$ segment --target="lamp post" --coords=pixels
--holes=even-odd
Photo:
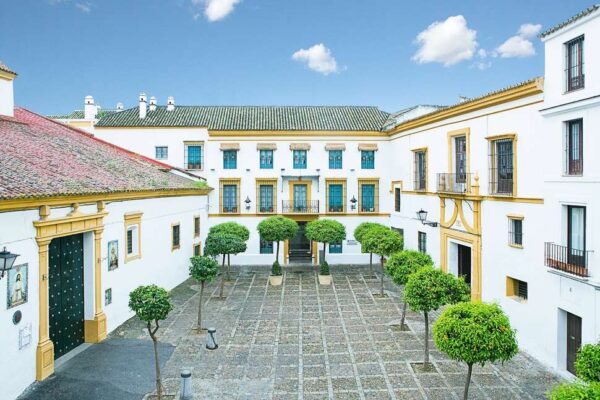
[[[14,264],[16,259],[19,255],[18,254],[14,254],[6,250],[5,246],[1,252],[0,250],[0,279],[5,276],[3,275],[12,268]]]
[[[435,222],[427,221],[427,218],[428,212],[422,209],[421,209],[416,213],[418,218],[424,226],[425,225],[431,226],[433,227],[437,227],[439,223]]]

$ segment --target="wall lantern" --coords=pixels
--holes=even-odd
[[[427,221],[427,218],[428,212],[422,209],[421,209],[416,213],[418,218],[424,226],[425,225],[431,226],[433,227],[437,227],[438,225],[438,223],[437,222],[433,222]]]
[[[354,195],[350,201],[351,203],[351,210],[355,210],[356,208],[357,199],[356,199]]]
[[[18,254],[14,254],[6,250],[6,246],[0,253],[0,279],[5,276],[3,275],[12,268],[15,262],[17,257],[19,256]]]
[[[246,206],[246,210],[250,210],[250,207],[251,201],[248,195],[247,197],[244,202],[245,202]]]
[[[208,333],[206,347],[209,350],[215,350],[219,347],[214,336],[216,332],[216,328],[208,328]]]

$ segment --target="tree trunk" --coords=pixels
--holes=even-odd
[[[373,253],[370,253],[370,264],[369,262],[370,274],[372,278],[375,274],[374,275],[373,264]]]
[[[382,270],[381,275],[381,290],[380,294],[382,298],[384,295],[384,259],[383,255],[380,259],[381,266]]]
[[[160,370],[159,357],[157,343],[157,339],[154,333],[155,333],[158,328],[158,323],[156,329],[153,333],[149,322],[147,327],[153,343],[155,359],[155,363],[156,385],[157,395],[159,400],[163,399],[162,398],[162,390],[161,375]]]
[[[469,389],[472,372],[473,363],[468,363],[468,371],[467,378],[464,391],[463,400],[467,400],[468,396],[468,391]]]
[[[326,245],[327,245],[324,241],[323,246],[323,251],[324,251],[323,255],[323,259],[321,263],[322,264],[324,264],[326,261]]]
[[[200,331],[202,328],[202,304],[203,294],[205,282],[201,280],[200,285],[200,287],[198,313],[197,329]]]
[[[223,272],[221,272],[220,289],[220,291],[219,298],[223,299],[224,285],[224,281],[225,277],[223,273]],[[222,267],[221,270],[223,271],[223,270],[225,266],[225,255],[223,255]]]
[[[277,242],[276,249],[276,262],[278,262],[279,252],[279,248],[280,244],[278,240]]]
[[[401,321],[400,327],[401,325],[401,328],[402,330],[405,324],[405,321],[407,306],[406,300],[404,300],[403,305]]]
[[[229,282],[230,278],[230,268],[231,270],[230,263],[230,254],[228,254],[227,257],[227,273],[226,277],[227,275],[227,279]]]
[[[426,367],[429,363],[429,328],[428,313],[424,311],[425,329],[425,348],[424,363],[424,367]]]

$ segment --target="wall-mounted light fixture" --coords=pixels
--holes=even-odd
[[[421,209],[416,213],[418,218],[424,226],[425,225],[431,226],[433,227],[437,227],[439,223],[435,222],[427,221],[427,218],[428,212],[422,209]]]
[[[5,246],[4,248],[0,253],[0,279],[10,270],[11,270],[16,260],[19,255],[7,251]]]
[[[246,206],[246,210],[250,210],[251,205],[250,205],[251,203],[251,201],[248,195],[247,197],[244,202],[245,202]]]
[[[351,203],[351,210],[355,210],[356,208],[357,199],[356,199],[354,195],[350,201]]]

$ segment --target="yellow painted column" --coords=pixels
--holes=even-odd
[[[94,266],[94,306],[95,312],[93,320],[84,320],[84,330],[85,342],[92,343],[98,343],[104,340],[107,336],[106,317],[102,308],[102,255],[102,238],[103,228],[94,229],[94,257],[95,261]]]
[[[471,296],[472,300],[476,301],[480,301],[482,296],[482,276],[481,253],[481,238],[477,236],[477,239],[472,242],[472,269]]]
[[[40,381],[51,375],[54,371],[54,347],[52,342],[49,337],[48,304],[48,280],[49,258],[49,248],[50,240],[38,240],[39,256],[39,338],[36,350],[36,379]]]

